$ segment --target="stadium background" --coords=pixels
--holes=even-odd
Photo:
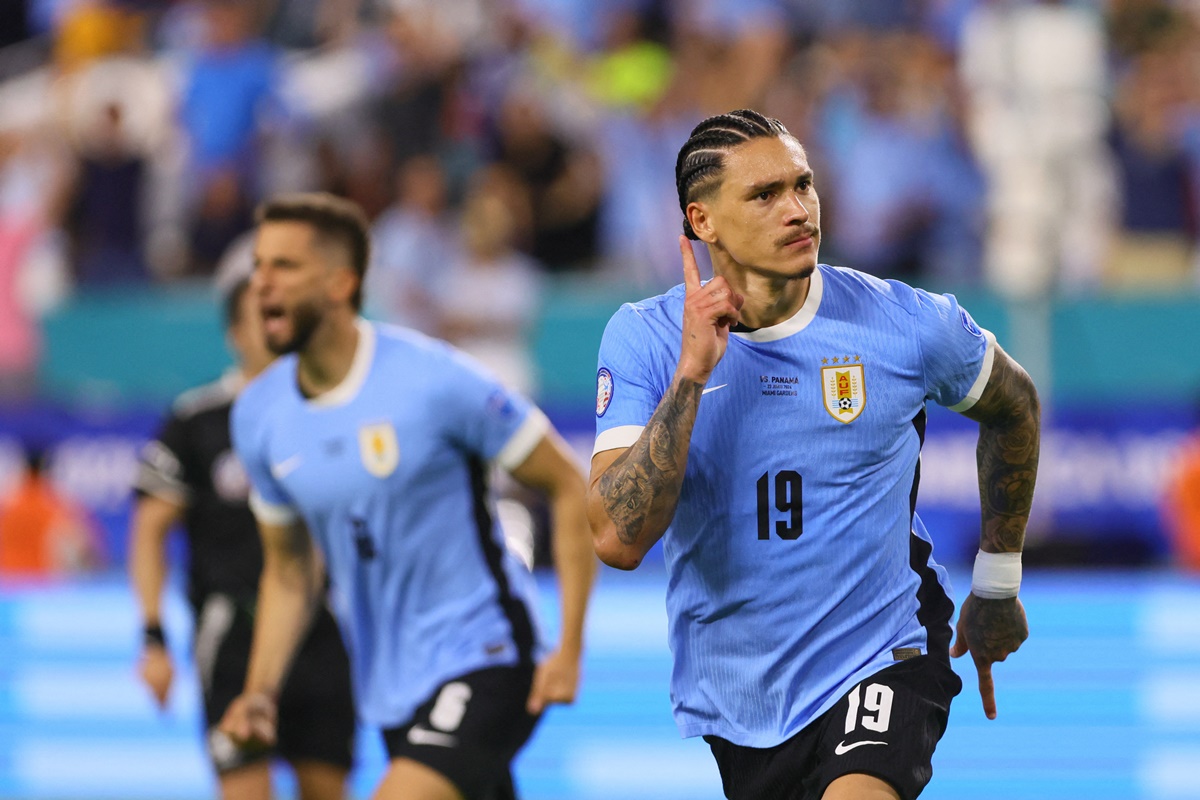
[[[247,268],[244,233],[255,201],[280,189],[328,189],[359,200],[376,221],[368,313],[449,337],[538,398],[586,457],[590,446],[596,343],[616,305],[677,283],[674,156],[691,126],[705,115],[748,105],[780,117],[807,146],[824,203],[823,259],[955,294],[1036,377],[1046,408],[1040,487],[1027,545],[1025,597],[1034,637],[998,674],[1000,720],[983,720],[970,676],[935,761],[934,798],[1200,798],[1200,582],[1187,570],[1163,513],[1164,491],[1199,420],[1200,4],[1186,0],[1088,0],[1077,2],[734,0],[0,0],[0,498],[17,486],[27,452],[44,454],[52,483],[84,513],[99,560],[34,578],[0,574],[0,798],[198,798],[212,794],[199,743],[194,675],[183,672],[166,715],[157,714],[134,676],[139,624],[123,575],[130,483],[137,451],[176,392],[214,378],[229,364],[218,311],[219,292]],[[661,557],[632,575],[603,571],[589,629],[587,673],[579,706],[553,712],[517,767],[527,798],[718,798],[719,784],[704,745],[678,741],[669,713]],[[924,457],[920,508],[961,593],[977,542],[973,428],[950,413],[933,413]],[[167,628],[185,666],[188,625],[175,583]],[[378,743],[368,738],[354,786],[365,797],[381,766]]]

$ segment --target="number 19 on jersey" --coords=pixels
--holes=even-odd
[[[800,537],[803,529],[802,512],[802,476],[794,470],[783,470],[771,475],[768,471],[757,480],[757,502],[758,540],[766,540],[771,538],[772,528],[777,536],[786,540],[794,540]],[[786,519],[773,521],[772,509],[787,515]],[[774,494],[773,503],[770,497]]]

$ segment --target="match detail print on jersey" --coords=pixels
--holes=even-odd
[[[372,476],[384,478],[392,474],[398,465],[400,456],[396,432],[391,422],[382,422],[362,426],[359,430],[360,453],[363,465]]]
[[[847,424],[853,421],[862,413],[865,403],[864,368],[863,363],[844,363],[839,365],[822,367],[821,371],[822,389],[825,409],[834,419]]]

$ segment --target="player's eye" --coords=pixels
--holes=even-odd
[[[797,190],[799,191],[806,192],[812,188],[812,179],[801,179],[797,184]]]
[[[762,201],[767,201],[773,197],[773,191],[765,190],[755,195],[755,199]]]

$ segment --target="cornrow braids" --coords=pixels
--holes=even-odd
[[[767,117],[753,110],[741,109],[707,118],[696,126],[678,154],[675,173],[679,203],[684,214],[683,233],[691,240],[698,239],[687,218],[686,211],[688,204],[719,177],[723,169],[725,151],[756,138],[787,136],[792,135],[779,120]]]

